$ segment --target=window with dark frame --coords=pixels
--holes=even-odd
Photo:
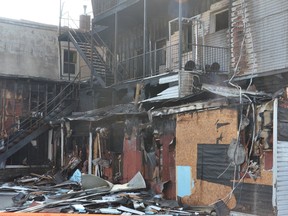
[[[186,52],[192,51],[192,26],[190,25],[183,25],[184,38],[183,45],[183,50],[184,54]]]
[[[227,29],[229,24],[229,15],[228,10],[225,10],[225,11],[215,14],[215,30],[216,32],[224,29]]]
[[[64,63],[63,61],[64,66],[63,70],[63,74],[69,74],[69,73],[73,75],[77,74],[76,73],[77,56],[77,52],[72,50],[65,49],[64,52]]]

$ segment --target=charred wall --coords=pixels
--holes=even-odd
[[[230,191],[232,187],[221,184],[208,181],[208,179],[205,180],[197,179],[197,175],[198,153],[198,144],[204,144],[225,145],[231,142],[232,139],[236,137],[237,133],[237,110],[229,109],[219,109],[219,110],[199,112],[181,115],[177,115],[176,130],[176,168],[181,171],[182,167],[187,167],[190,171],[191,182],[189,184],[190,191],[185,191],[186,196],[184,201],[192,205],[208,205],[226,196]],[[229,203],[229,207],[234,207],[236,203],[235,197],[232,197],[232,199]],[[225,123],[223,127],[217,128],[217,123]],[[178,184],[177,189],[179,195],[182,186]],[[217,171],[219,176],[225,169],[224,170],[220,169]],[[222,155],[212,154],[216,157],[223,157],[224,152]],[[177,173],[177,182],[180,174],[182,173]],[[222,163],[223,167],[226,165]]]
[[[44,116],[51,111],[51,103],[49,107],[48,104],[62,89],[67,84],[49,81],[30,79],[15,79],[2,77],[0,81],[0,124],[1,136],[0,138],[3,142],[14,138],[21,134],[21,132],[25,130],[39,118]],[[48,164],[48,134],[45,133],[38,137],[33,144],[31,143],[22,148],[8,159],[6,165],[31,165]],[[5,146],[1,146],[2,151]]]
[[[176,186],[178,195],[183,195],[182,201],[194,205],[208,205],[220,199],[224,199],[229,208],[239,211],[262,215],[269,215],[273,213],[272,202],[272,167],[273,155],[271,139],[272,115],[271,103],[269,102],[258,106],[256,112],[250,112],[250,108],[241,111],[236,109],[221,109],[181,115],[177,115],[176,138],[176,157],[177,179],[181,176],[188,179],[185,190],[181,184]],[[240,155],[239,150],[234,152],[234,156],[231,159],[231,150],[234,140],[237,136],[238,127],[241,128],[239,132],[239,141],[243,147],[243,156],[249,159],[249,163],[243,162],[245,159],[238,163],[236,159]],[[254,126],[259,133],[251,144],[252,131]],[[242,123],[246,121],[246,127],[238,126],[240,117]],[[227,199],[229,193],[234,195]],[[249,117],[249,120],[245,119],[245,116]],[[186,170],[187,175],[182,172]],[[253,119],[257,119],[254,123]]]

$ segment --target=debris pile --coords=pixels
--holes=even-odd
[[[55,184],[60,179],[62,173],[57,173],[53,176],[48,174],[40,175],[31,173],[31,176],[26,176],[16,180],[12,183],[5,183],[0,186],[0,194],[12,194],[13,206],[1,210],[1,212],[22,212],[29,213],[36,212],[85,214],[142,215],[147,214],[151,215],[155,214],[174,215],[210,215],[211,212],[201,214],[191,208],[183,209],[176,201],[163,199],[160,195],[155,195],[152,190],[148,191],[143,177],[139,171],[127,184],[113,184],[97,176],[88,174],[82,174],[80,182],[68,180]],[[69,169],[66,166],[66,171]]]

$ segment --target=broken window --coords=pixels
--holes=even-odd
[[[183,25],[184,40],[183,43],[183,50],[184,54],[186,52],[192,51],[192,45],[193,41],[192,36],[192,25],[190,24],[185,24],[187,25]]]
[[[70,74],[75,75],[76,73],[77,56],[77,52],[75,51],[73,51],[66,49],[64,51],[64,63],[63,74],[68,75],[66,74]]]
[[[225,10],[223,11],[211,14],[211,21],[210,32],[212,33],[225,29],[227,29],[229,25],[229,14],[228,10]]]
[[[229,16],[228,14],[228,10],[224,11],[220,13],[216,14],[216,18],[215,25],[216,23],[215,30],[216,31],[220,31],[220,30],[228,28],[228,20]]]

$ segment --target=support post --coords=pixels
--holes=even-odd
[[[178,22],[179,26],[179,51],[178,55],[179,61],[179,69],[181,72],[182,68],[182,53],[183,49],[182,45],[183,47],[182,42],[182,0],[179,0],[179,20],[178,18],[179,24]]]
[[[61,126],[61,167],[65,166],[64,165],[64,124],[62,121]]]
[[[143,24],[144,22],[143,27],[143,78],[145,77],[146,71],[146,43],[147,25],[146,27],[147,23],[147,4],[146,0],[144,0],[144,15],[143,15],[144,17]]]
[[[114,43],[114,83],[116,84],[118,80],[117,80],[118,64],[117,54],[118,48],[118,12],[116,9],[115,16],[115,20],[114,22],[115,26]],[[117,0],[117,7],[119,3],[119,0]]]
[[[92,133],[90,130],[89,135],[89,149],[88,164],[88,174],[92,174]]]

